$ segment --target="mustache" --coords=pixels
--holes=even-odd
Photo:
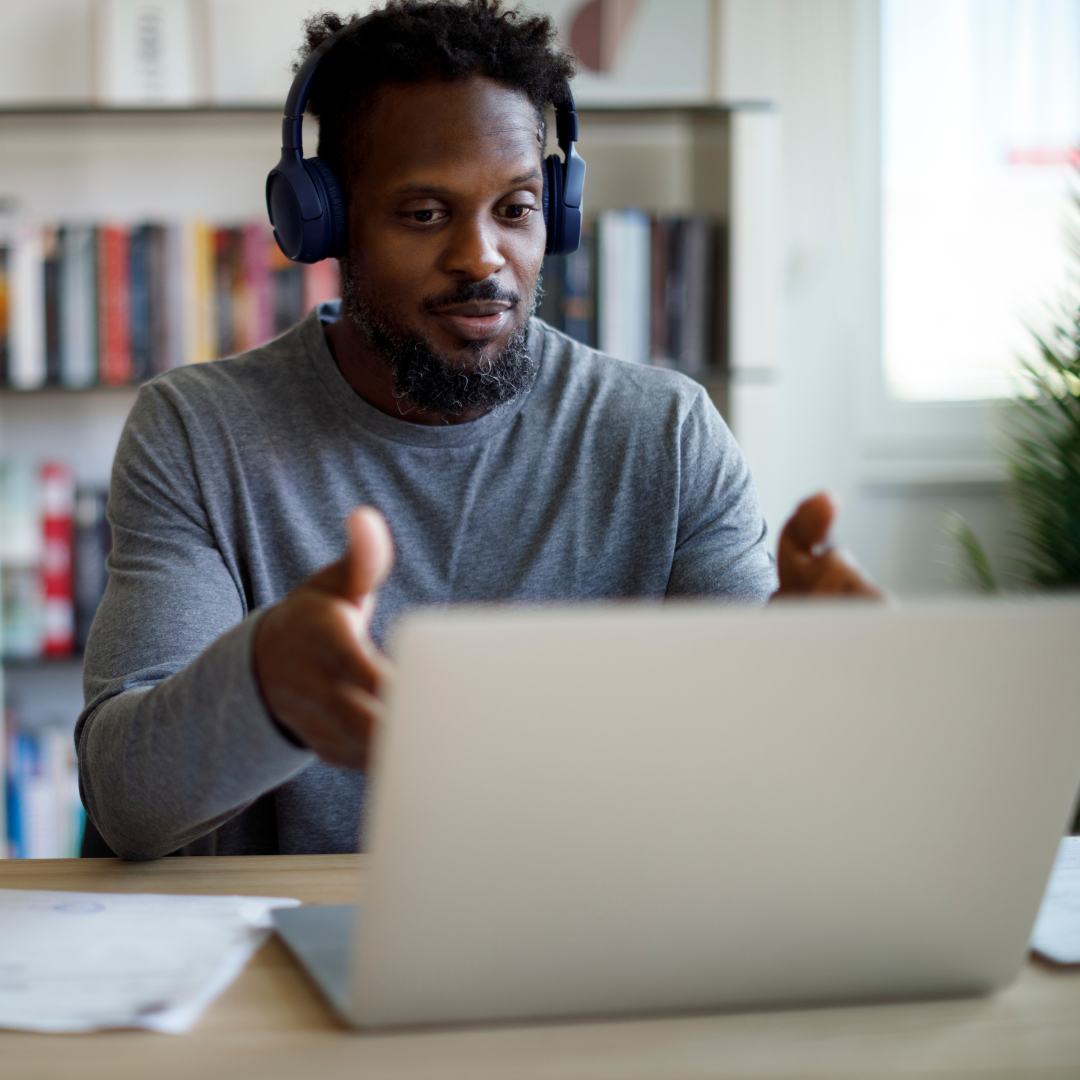
[[[512,306],[519,305],[521,298],[517,292],[503,288],[493,276],[478,282],[462,282],[438,295],[427,297],[422,302],[422,310],[429,312],[443,307],[479,301],[494,301],[505,302]]]

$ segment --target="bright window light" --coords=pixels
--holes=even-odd
[[[882,0],[883,217],[884,361],[887,387],[895,398],[912,401],[972,400],[1007,396],[1017,391],[1018,356],[1033,356],[1030,330],[1048,327],[1055,303],[1067,296],[1080,298],[1065,229],[1075,215],[1070,197],[1077,186],[1080,137],[1080,0]]]

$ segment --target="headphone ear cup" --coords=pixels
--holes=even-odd
[[[324,253],[319,258],[339,256],[344,251],[347,239],[347,211],[342,190],[334,171],[317,156],[303,160],[304,164],[312,178],[326,210],[325,230],[326,246]]]
[[[275,238],[282,253],[294,261],[302,252],[304,240],[304,223],[301,209],[293,181],[295,165],[291,169],[275,168],[268,176],[266,187],[267,207]],[[301,179],[310,184],[306,175]]]
[[[545,254],[561,254],[563,226],[562,162],[557,155],[549,155],[544,162],[544,177],[543,206],[545,223],[547,232],[546,239]]]

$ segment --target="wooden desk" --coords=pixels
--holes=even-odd
[[[250,1078],[465,1078],[469,1080],[633,1078],[844,1078],[861,1077],[1080,1078],[1080,974],[1029,962],[1015,985],[988,999],[766,1013],[360,1035],[341,1027],[281,943],[272,937],[231,987],[212,1005],[192,1034],[177,1036],[128,1031],[64,1037],[0,1031],[0,1078],[76,1078],[82,1080]],[[363,864],[360,856],[171,859],[131,865],[111,860],[0,861],[0,887],[121,892],[224,893],[293,896],[305,902],[351,902]]]

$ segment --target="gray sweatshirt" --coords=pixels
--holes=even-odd
[[[251,640],[258,613],[344,551],[343,519],[357,504],[374,504],[385,516],[395,537],[396,563],[379,596],[371,633],[382,644],[395,617],[413,605],[501,600],[562,601],[701,595],[761,603],[776,585],[753,481],[733,437],[699,385],[674,372],[624,363],[587,348],[534,319],[527,344],[540,366],[530,391],[470,424],[420,426],[377,411],[353,391],[335,364],[320,323],[338,315],[326,305],[277,340],[235,358],[170,371],[142,387],[119,444],[108,505],[114,540],[108,587],[90,635],[84,667],[86,706],[76,728],[81,789],[89,815],[114,851],[130,859],[152,858],[180,849],[228,854],[348,852],[356,850],[363,776],[328,766],[286,739],[267,714],[252,676]]]

